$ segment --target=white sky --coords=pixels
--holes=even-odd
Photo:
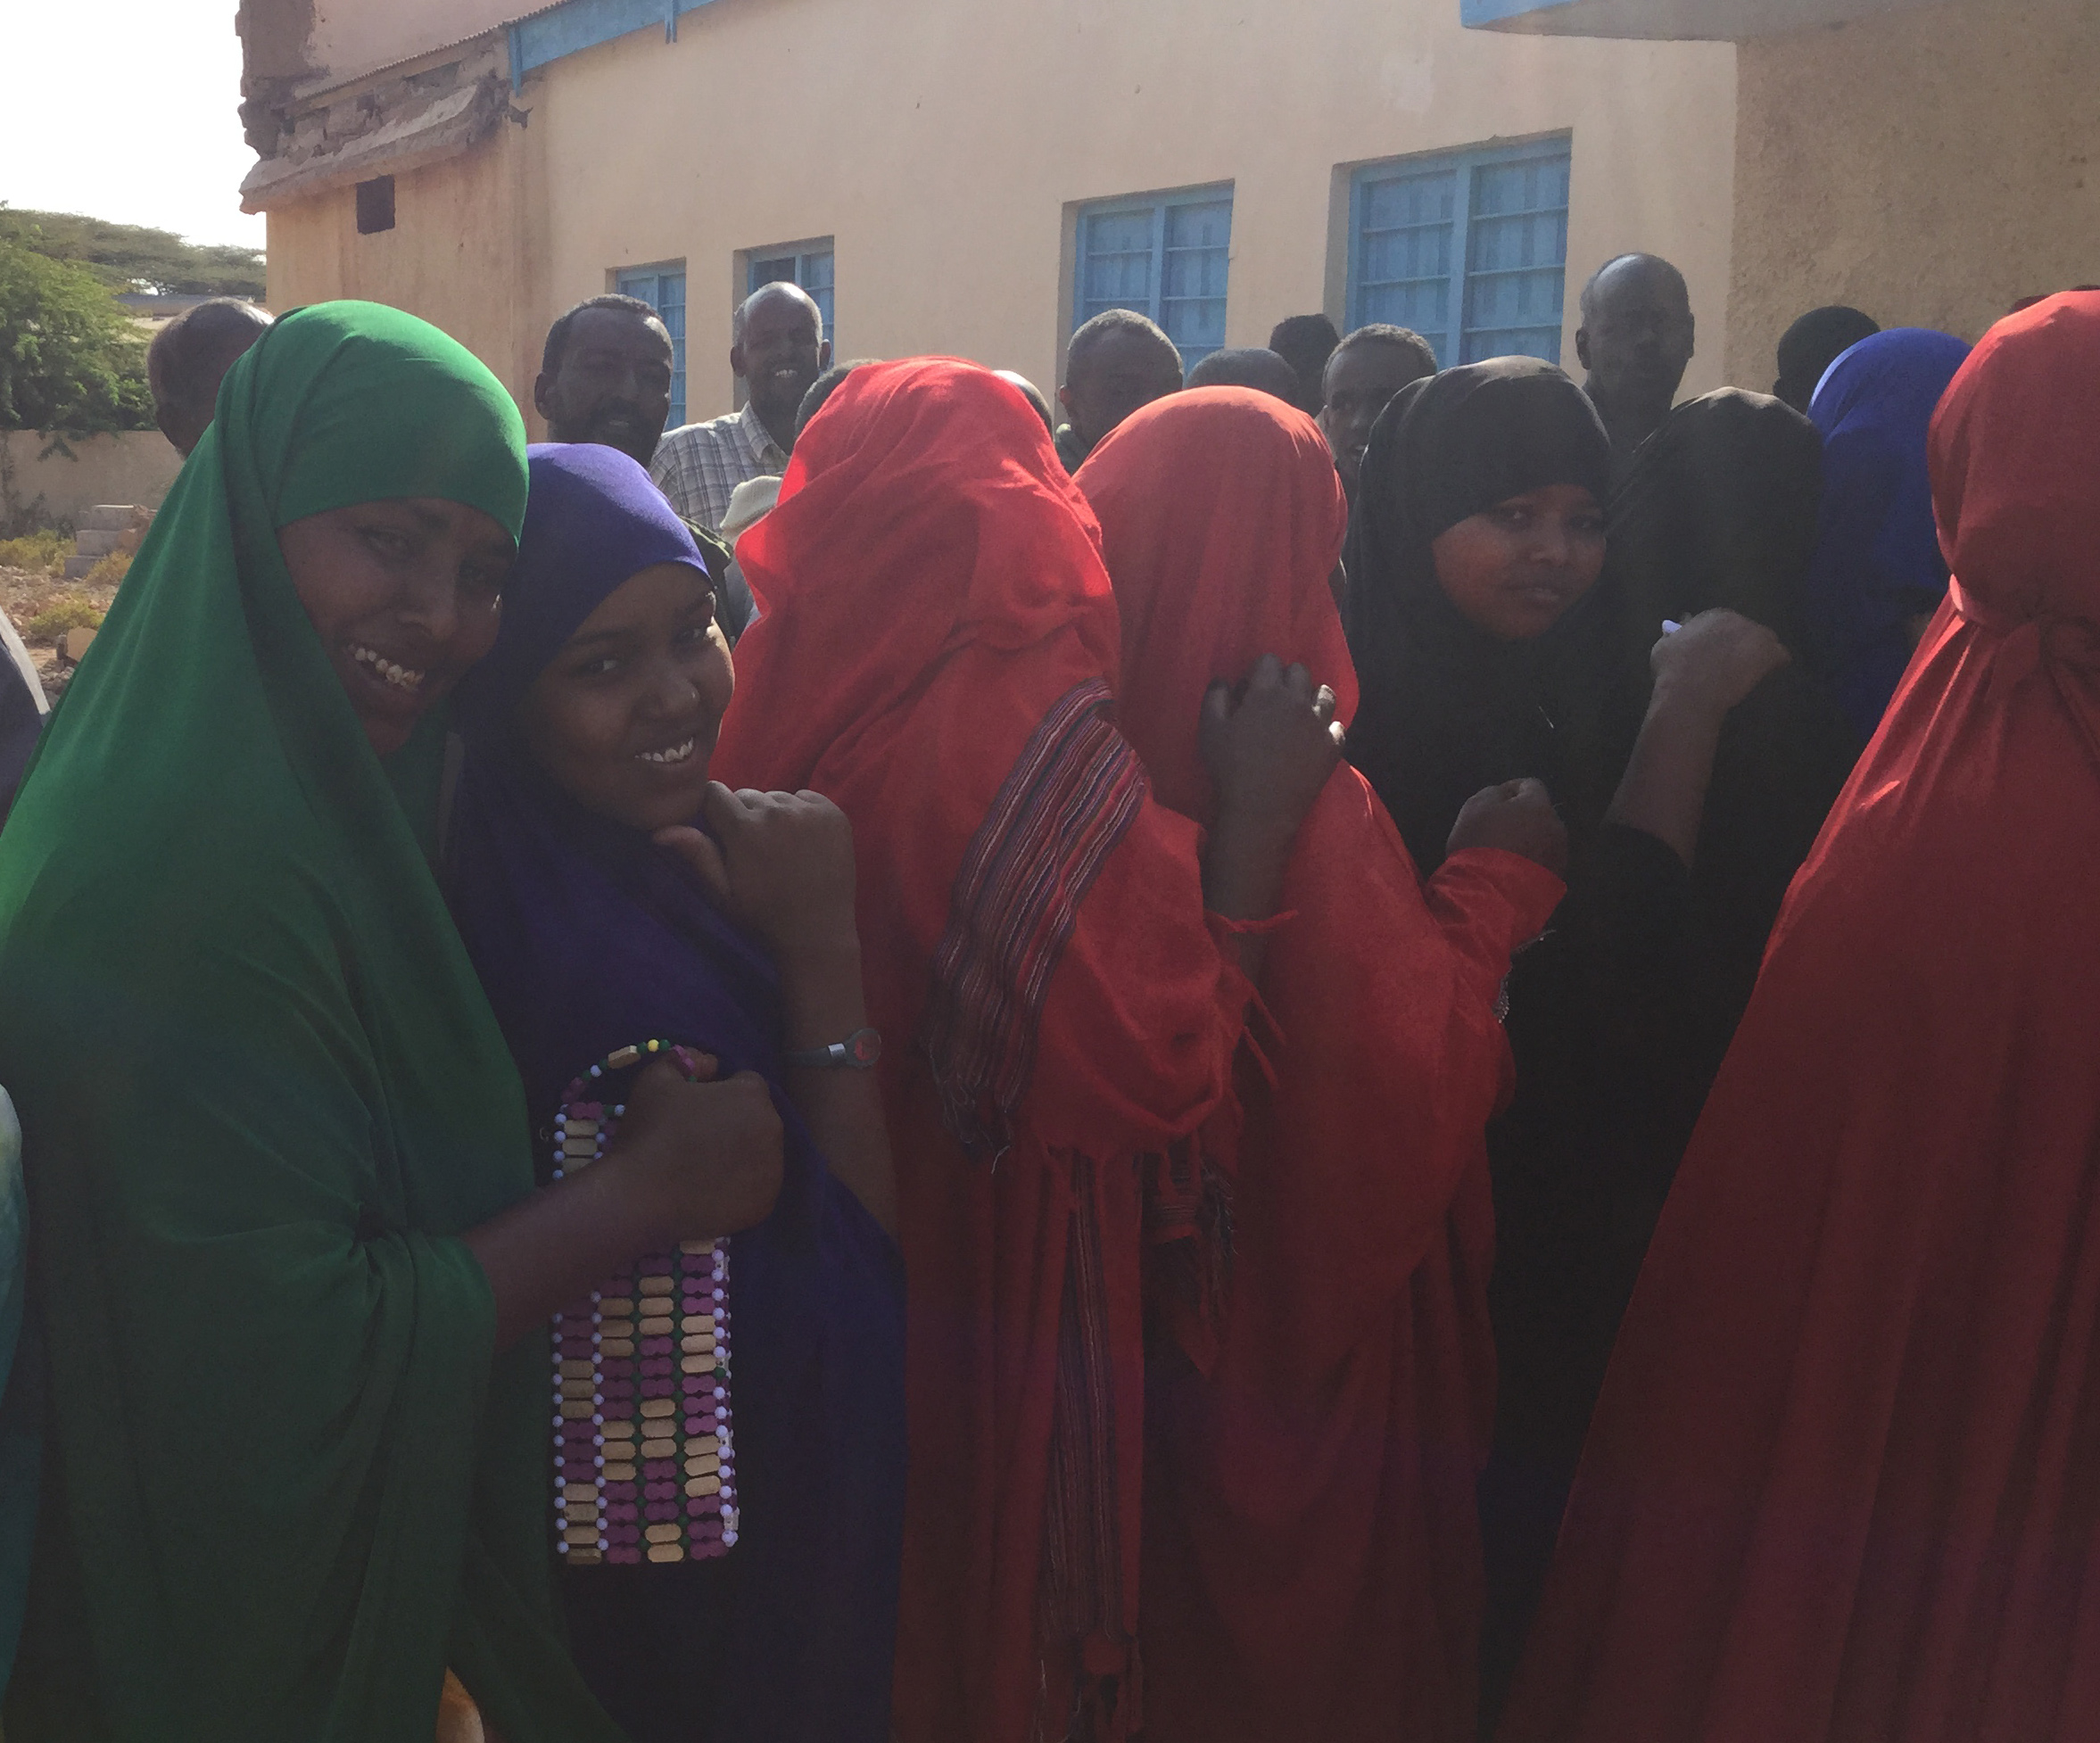
[[[239,211],[238,185],[256,160],[244,141],[237,112],[242,47],[234,29],[236,0],[0,0],[8,75],[4,113],[0,115],[0,199],[13,207],[70,211],[177,231],[195,242],[264,245],[265,219]]]

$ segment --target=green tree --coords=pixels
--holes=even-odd
[[[85,265],[112,289],[169,294],[227,295],[259,301],[265,295],[264,256],[241,245],[198,245],[166,230],[110,222],[84,215],[19,210],[0,205],[0,238],[9,238],[50,258]]]
[[[86,266],[49,259],[0,233],[0,427],[37,429],[65,435],[153,427],[153,406],[145,375],[144,338],[105,285]]]

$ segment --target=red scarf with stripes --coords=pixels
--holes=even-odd
[[[740,559],[765,615],[738,648],[739,694],[724,722],[714,769],[732,784],[820,790],[845,809],[856,829],[862,939],[872,1012],[886,1040],[884,1078],[908,1279],[911,1455],[897,1698],[900,1737],[969,1743],[1127,1735],[1140,1722],[1136,1628],[1145,1179],[1225,1102],[1248,989],[1205,929],[1195,825],[1154,805],[1112,713],[1120,630],[1091,514],[1065,475],[1039,420],[1015,390],[973,365],[922,360],[857,368],[802,435],[773,513],[740,541]]]

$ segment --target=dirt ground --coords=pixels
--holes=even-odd
[[[26,625],[60,596],[71,596],[85,591],[98,610],[106,610],[115,595],[114,586],[83,588],[81,583],[39,572],[0,566],[0,602],[24,639],[48,696],[54,703],[70,676],[71,668],[54,643],[31,639]]]

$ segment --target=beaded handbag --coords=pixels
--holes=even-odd
[[[738,1537],[730,1380],[730,1261],[726,1240],[682,1243],[675,1252],[649,1253],[553,1318],[553,1375],[557,1543],[568,1565],[693,1561],[723,1556]],[[615,1051],[569,1085],[553,1130],[555,1179],[591,1165],[604,1155],[626,1107],[614,1098],[616,1080],[666,1056],[691,1076],[699,1074],[696,1054],[666,1041],[652,1040]]]

